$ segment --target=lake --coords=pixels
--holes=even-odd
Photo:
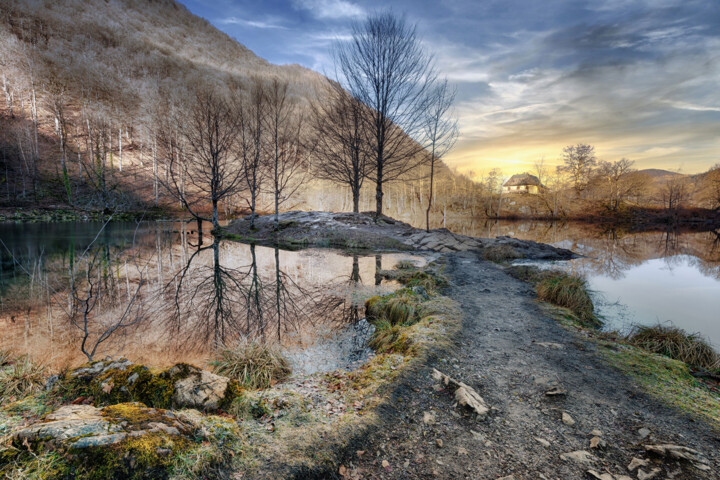
[[[205,365],[217,349],[246,337],[277,343],[285,350],[296,372],[309,373],[353,366],[371,354],[365,343],[373,328],[362,320],[365,299],[396,289],[398,285],[381,279],[375,272],[391,268],[402,259],[422,264],[426,259],[412,254],[352,255],[328,249],[291,251],[216,240],[207,234],[199,234],[196,222],[90,223],[0,224],[0,327],[3,331],[0,347],[29,355],[58,368],[83,362],[88,352],[96,359],[123,354],[137,362],[164,367],[181,361]]]
[[[411,254],[353,255],[325,248],[288,251],[212,239],[207,226],[201,235],[195,222],[91,223],[0,224],[0,326],[3,332],[0,345],[59,368],[83,362],[94,349],[94,358],[122,354],[140,362],[162,367],[182,361],[205,365],[219,348],[246,336],[280,344],[297,372],[308,373],[353,367],[371,355],[365,344],[373,328],[363,321],[365,299],[398,287],[379,278],[377,271],[392,268],[401,259],[423,264],[428,258]],[[584,275],[588,279],[598,311],[608,328],[627,332],[635,324],[672,323],[688,331],[701,333],[718,348],[720,341],[720,232],[657,232],[631,233],[580,223],[516,222],[491,222],[455,216],[446,220],[445,227],[462,234],[487,237],[507,235],[568,248],[584,256],[575,260],[547,265]]]

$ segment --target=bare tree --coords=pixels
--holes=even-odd
[[[634,162],[626,158],[622,159],[614,162],[601,161],[598,168],[598,176],[605,183],[608,202],[608,209],[612,211],[617,211],[623,198],[628,192],[628,187],[633,187],[634,185],[627,181],[627,175],[634,171],[633,168]]]
[[[266,174],[266,166],[263,161],[263,147],[267,109],[267,97],[260,79],[254,79],[248,98],[244,99],[240,105],[239,128],[239,144],[242,169],[242,174],[244,181],[244,187],[249,195],[249,205],[251,213],[250,227],[253,228],[256,215],[257,201],[262,190]]]
[[[324,95],[311,108],[311,125],[312,133],[310,140],[314,145],[313,151],[318,160],[315,164],[314,173],[317,178],[348,186],[351,190],[353,201],[353,212],[358,213],[361,189],[367,175],[370,153],[366,116],[371,112],[359,100],[347,92],[338,84],[333,82],[329,84]]]
[[[561,168],[570,175],[578,199],[587,187],[593,172],[593,170],[597,163],[594,147],[590,145],[578,143],[576,146],[568,146],[563,149],[563,158],[564,166]]]
[[[178,111],[172,123],[161,130],[161,142],[167,167],[167,178],[163,183],[172,196],[178,199],[194,218],[212,222],[214,228],[219,228],[218,207],[219,202],[239,190],[243,177],[242,165],[235,157],[239,122],[237,109],[221,94],[210,91],[197,92],[188,112]],[[209,195],[212,211],[211,218],[204,217],[195,206]]]
[[[661,194],[663,203],[670,218],[675,221],[679,214],[680,209],[685,202],[689,199],[691,193],[690,191],[690,187],[685,177],[680,175],[672,175],[666,181],[661,190]]]
[[[434,178],[436,162],[441,160],[454,145],[458,135],[457,119],[450,114],[456,92],[449,89],[447,79],[434,85],[430,92],[425,121],[423,126],[424,134],[427,140],[429,154],[430,180],[428,202],[426,213],[426,231],[429,231],[429,217],[433,202],[433,194]]]
[[[305,154],[302,146],[303,118],[298,112],[288,93],[289,87],[287,82],[274,79],[267,91],[267,109],[266,124],[268,139],[268,168],[272,183],[272,191],[274,198],[274,224],[275,230],[279,229],[279,207],[293,195],[303,183],[305,170]]]
[[[434,78],[431,58],[423,49],[415,27],[408,24],[404,18],[399,18],[389,11],[369,16],[363,23],[355,23],[352,27],[352,39],[348,42],[336,44],[333,52],[343,85],[351,94],[370,108],[372,113],[368,120],[374,151],[371,178],[376,184],[376,217],[382,216],[384,184],[401,178],[424,161],[420,153],[424,147],[416,140],[421,137],[430,86]]]

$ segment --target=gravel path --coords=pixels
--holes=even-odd
[[[720,434],[706,426],[655,402],[640,391],[625,376],[603,363],[593,344],[566,330],[544,315],[534,301],[534,293],[529,286],[505,274],[498,266],[479,259],[476,254],[466,252],[448,255],[447,273],[451,279],[450,296],[461,304],[464,314],[463,334],[457,339],[455,350],[408,375],[395,390],[392,405],[383,410],[385,428],[370,436],[369,443],[349,455],[343,478],[402,479],[424,478],[521,479],[573,479],[596,478],[587,472],[590,468],[610,480],[643,478],[638,469],[631,472],[627,468],[633,457],[652,461],[641,469],[648,475],[657,468],[655,479],[718,479],[720,470]],[[487,420],[477,421],[460,413],[448,392],[438,391],[430,374],[432,366],[474,388],[495,411]],[[645,453],[645,445],[669,443],[694,448],[706,456],[711,470],[703,472],[686,462],[660,460]],[[581,450],[589,452],[594,458],[586,464],[572,459],[561,459],[561,455]],[[590,442],[595,435],[608,445],[604,448],[590,448]],[[554,387],[565,390],[567,395],[549,396],[545,393]],[[563,412],[569,414],[575,425],[563,423]]]

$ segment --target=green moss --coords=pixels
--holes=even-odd
[[[684,411],[706,419],[716,427],[720,428],[720,394],[711,391],[701,382],[691,375],[689,368],[685,363],[656,354],[646,352],[634,347],[605,342],[601,342],[600,351],[609,363],[634,379],[647,392],[667,404],[679,408]]]

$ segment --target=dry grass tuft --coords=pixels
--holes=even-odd
[[[537,284],[536,288],[537,294],[540,299],[571,310],[586,326],[600,326],[600,321],[594,316],[594,307],[587,288],[587,282],[581,277],[558,272],[553,272],[553,274],[541,279]]]
[[[0,369],[0,403],[17,400],[38,392],[44,388],[46,377],[46,370],[44,366],[33,363],[28,356],[22,356],[12,360],[3,360],[3,365]]]
[[[282,354],[278,347],[255,341],[244,340],[232,348],[227,348],[221,351],[218,358],[211,363],[216,373],[237,380],[242,387],[250,389],[261,389],[268,388],[278,382],[287,378],[292,372],[289,362]]]
[[[693,366],[711,370],[720,370],[720,355],[709,345],[707,341],[698,334],[689,334],[677,327],[666,325],[657,325],[653,326],[636,326],[627,338],[628,343],[647,351],[666,356]]]
[[[410,260],[401,260],[393,267],[397,270],[408,270],[417,268],[417,266],[415,262]]]
[[[483,255],[486,260],[491,261],[497,263],[505,262],[511,260],[522,258],[522,256],[512,247],[508,245],[494,245],[496,246],[491,246],[484,249]]]

